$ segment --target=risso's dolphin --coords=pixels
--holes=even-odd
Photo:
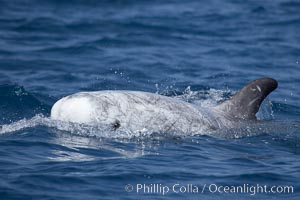
[[[51,113],[51,118],[57,120],[91,125],[98,124],[110,125],[115,130],[121,127],[131,131],[145,131],[171,133],[169,132],[196,134],[206,131],[229,127],[234,127],[237,122],[248,120],[256,120],[255,114],[257,113],[261,104],[268,94],[277,88],[278,84],[276,80],[269,78],[262,78],[250,82],[232,97],[228,100],[214,107],[206,108],[198,107],[190,103],[169,97],[151,93],[136,91],[111,91],[81,92],[65,97],[56,102],[52,108]]]

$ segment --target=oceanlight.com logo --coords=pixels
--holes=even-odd
[[[177,183],[173,184],[161,184],[157,183],[149,184],[142,184],[134,184],[136,185],[129,184],[125,185],[125,191],[131,193],[133,192],[139,194],[150,194],[165,195],[170,193],[177,194],[200,194],[209,193],[216,194],[214,193],[223,194],[246,194],[250,195],[263,194],[290,194],[294,193],[294,186],[280,185],[274,186],[262,185],[258,184],[254,185],[246,184],[230,186],[229,185],[207,184],[202,185],[190,184],[181,184]]]

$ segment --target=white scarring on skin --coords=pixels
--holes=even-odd
[[[71,95],[63,98],[54,104],[51,111],[51,119],[86,124],[101,124],[110,125],[115,130],[122,127],[132,131],[141,131],[162,132],[169,133],[173,132],[194,134],[226,127],[233,127],[237,121],[251,119],[256,119],[255,115],[265,97],[277,87],[277,81],[269,78],[263,78],[252,81],[248,84],[239,92],[229,100],[217,106],[208,108],[200,108],[190,103],[173,98],[151,93],[132,91],[110,91],[88,92],[83,92]],[[259,90],[252,91],[254,86]]]

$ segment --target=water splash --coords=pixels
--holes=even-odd
[[[229,90],[221,90],[213,89],[205,90],[193,91],[189,85],[184,91],[182,95],[178,95],[174,97],[176,98],[194,104],[201,107],[210,107],[215,106],[220,103],[228,99],[230,94],[231,97],[234,93],[233,91]]]

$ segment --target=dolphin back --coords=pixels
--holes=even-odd
[[[232,118],[241,119],[256,119],[256,114],[258,111],[262,102],[270,93],[276,89],[278,85],[277,81],[271,78],[261,78],[250,82],[245,86],[237,93],[230,99],[217,106],[216,105],[216,110],[224,112],[228,116]]]

